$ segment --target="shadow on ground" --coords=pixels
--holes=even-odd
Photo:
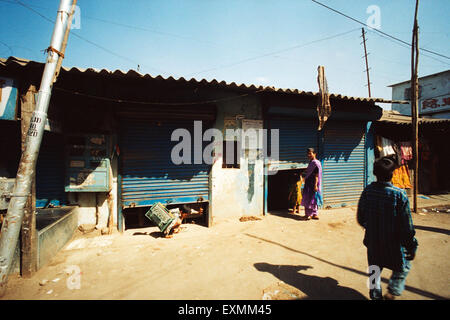
[[[266,263],[255,263],[254,266],[258,271],[270,273],[285,283],[298,289],[308,296],[304,299],[319,300],[368,300],[365,296],[353,289],[339,285],[338,281],[330,277],[320,277],[300,273],[313,267],[300,265],[296,266],[292,265],[274,265]]]
[[[422,230],[432,232],[442,233],[443,234],[450,235],[450,230],[446,229],[425,226],[415,225],[414,228],[418,230]]]
[[[304,212],[301,212],[299,216],[299,214],[292,214],[294,213],[287,211],[289,210],[273,210],[275,211],[270,211],[270,215],[278,216],[284,218],[289,218],[297,221],[301,221],[304,220]]]
[[[367,273],[353,268],[337,264],[322,258],[313,255],[308,253],[297,250],[271,240],[262,238],[251,234],[245,233],[247,236],[273,244],[294,252],[304,255],[308,256],[317,260],[341,269],[355,273],[365,277],[369,277]],[[421,289],[406,285],[405,290],[418,294],[431,299],[442,300],[448,300],[444,297]],[[259,268],[262,268],[266,267],[268,269],[267,272],[272,269],[266,266],[272,266],[265,263],[262,265],[258,265]],[[383,277],[380,280],[384,283],[388,283],[389,280]],[[287,266],[290,267],[301,268],[305,266]],[[300,270],[307,270],[305,269],[297,269]],[[298,275],[297,270],[295,275]],[[278,274],[272,273],[276,276]],[[265,271],[264,269],[259,271]],[[337,282],[337,281],[331,278],[331,279]],[[320,299],[326,299],[325,297]],[[303,291],[301,288],[298,289]],[[277,268],[279,266],[274,266]],[[288,283],[287,281],[284,282]]]

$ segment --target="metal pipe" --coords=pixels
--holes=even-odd
[[[31,117],[30,124],[25,143],[25,149],[22,154],[20,161],[13,193],[8,208],[7,214],[3,223],[1,231],[0,244],[0,297],[6,292],[6,285],[19,235],[24,214],[24,208],[27,200],[31,192],[32,177],[35,170],[37,159],[47,117],[47,112],[50,99],[53,81],[59,57],[62,56],[61,52],[64,35],[68,24],[70,13],[72,0],[61,0],[57,14],[55,25],[52,36],[45,66],[41,82],[36,108]]]

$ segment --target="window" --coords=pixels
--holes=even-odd
[[[237,141],[223,141],[223,161],[222,168],[240,168],[240,143]]]

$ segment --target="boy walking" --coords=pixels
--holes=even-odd
[[[363,242],[367,249],[369,269],[376,271],[376,286],[371,286],[369,294],[371,299],[383,299],[380,283],[381,272],[384,267],[393,271],[388,286],[388,292],[383,298],[392,300],[401,295],[404,289],[406,278],[411,267],[410,261],[414,259],[418,244],[416,238],[410,210],[409,200],[404,190],[393,186],[390,182],[396,166],[392,159],[382,158],[375,162],[373,171],[378,180],[372,183],[364,189],[359,201],[357,215],[357,222],[366,230]]]

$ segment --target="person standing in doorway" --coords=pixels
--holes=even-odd
[[[293,173],[293,177],[291,180],[289,195],[288,197],[289,209],[292,209],[293,214],[299,213],[300,215],[300,205],[302,198],[301,189],[302,191],[302,184],[303,182],[301,174],[297,173]]]
[[[396,165],[391,159],[385,157],[375,161],[373,172],[377,180],[366,187],[362,193],[358,204],[357,215],[357,222],[366,230],[363,242],[367,249],[369,272],[375,272],[368,278],[375,281],[369,283],[369,294],[371,299],[376,300],[383,299],[380,282],[382,268],[393,270],[388,286],[388,292],[383,298],[387,300],[393,300],[403,292],[407,275],[411,267],[410,261],[414,259],[418,245],[412,220],[409,201],[405,191],[392,185],[391,181]]]
[[[313,219],[318,220],[318,210],[319,206],[322,206],[322,193],[321,189],[322,173],[322,167],[320,161],[316,157],[316,151],[312,148],[307,148],[307,156],[309,160],[309,164],[304,174],[304,184],[302,196],[301,204],[305,209],[305,219],[308,220]]]

